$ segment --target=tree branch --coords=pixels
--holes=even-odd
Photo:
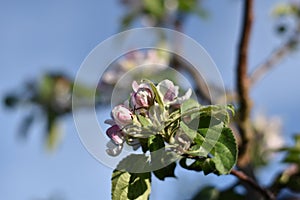
[[[171,67],[172,65],[174,69],[179,70],[183,70],[189,74],[192,78],[196,87],[195,92],[199,98],[200,97],[205,103],[211,104],[211,99],[208,87],[205,82],[204,80],[197,70],[191,65],[183,59],[178,55],[174,54],[171,63]],[[178,18],[174,22],[174,26],[175,30],[179,32],[183,32],[183,24],[182,20]],[[181,42],[178,38],[177,43],[175,48],[181,49]]]
[[[276,199],[273,193],[270,191],[266,189],[261,187],[251,178],[241,171],[240,171],[233,169],[232,168],[231,173],[232,175],[236,176],[239,180],[248,184],[253,188],[259,192],[265,197],[270,200],[274,200]]]
[[[183,70],[189,74],[194,82],[196,87],[195,90],[196,93],[198,97],[202,98],[202,100],[206,103],[211,104],[211,99],[209,90],[207,84],[200,74],[199,73],[196,68],[195,68],[191,65],[183,60],[177,55],[173,55],[172,65],[174,69],[179,70]]]
[[[270,56],[268,57],[266,61],[256,67],[256,68],[251,75],[251,85],[253,85],[269,72],[272,69],[286,56],[295,48],[295,46],[299,45],[300,26],[300,22],[295,28],[294,33],[290,35],[284,43],[272,52]]]
[[[294,178],[292,177],[299,177],[299,173],[300,173],[298,165],[294,164],[292,164],[286,169],[279,173],[274,180],[272,185],[268,188],[272,191],[272,193],[276,195],[284,188],[289,188],[289,186],[288,185],[290,180]]]
[[[237,95],[239,103],[238,118],[238,125],[239,131],[241,135],[242,143],[240,150],[240,154],[239,163],[242,167],[243,166],[248,164],[249,160],[247,153],[250,140],[252,136],[251,132],[250,121],[251,101],[249,95],[249,89],[250,83],[248,75],[248,48],[249,44],[253,18],[253,0],[245,0],[244,7],[241,36],[238,50],[237,67],[236,65],[237,72],[236,77],[237,91]]]
[[[291,38],[281,46],[274,50],[271,54],[267,59],[266,61],[256,67],[256,68],[252,73],[250,77],[251,77],[251,86],[252,86],[261,79],[271,70],[290,52],[295,44],[295,39],[293,38]]]

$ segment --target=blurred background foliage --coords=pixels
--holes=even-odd
[[[62,133],[59,127],[59,122],[63,117],[72,113],[72,92],[74,77],[66,75],[65,72],[54,72],[50,71],[35,79],[20,83],[19,89],[9,88],[7,94],[3,100],[5,106],[12,110],[24,109],[24,116],[19,125],[18,134],[22,137],[26,137],[30,131],[30,126],[35,122],[45,124],[44,134],[46,147],[54,151],[60,141]],[[252,176],[258,181],[256,173],[263,167],[268,166],[278,154],[284,155],[281,161],[287,167],[280,172],[267,187],[273,192],[278,195],[278,199],[300,199],[296,192],[300,192],[300,138],[299,134],[294,134],[294,145],[286,146],[281,118],[268,116],[263,113],[259,113],[251,119],[255,142],[250,151]],[[120,22],[120,30],[124,30],[138,26],[156,26],[170,28],[184,32],[184,24],[189,16],[193,15],[205,20],[214,15],[202,6],[204,1],[196,0],[120,0],[120,4],[125,11]],[[195,76],[190,66],[175,55],[160,51],[151,49],[152,50],[134,51],[121,57],[108,68],[99,82],[96,93],[96,106],[110,106],[110,99],[114,88],[122,76],[138,65],[146,65],[153,62],[172,67],[180,72],[184,73],[191,80],[199,99],[208,104],[206,87],[200,77]],[[280,45],[273,50],[268,58],[254,70],[251,76],[252,84],[257,83],[260,79],[283,59],[299,49],[300,31],[300,1],[285,1],[280,4],[274,5],[272,13],[275,32],[280,40]],[[192,199],[249,199],[257,197],[244,183],[237,180],[224,189],[220,190],[212,185],[201,188]],[[146,77],[149,72],[154,80],[159,76],[170,76],[177,80],[176,74],[171,74],[163,67],[154,71],[144,72]],[[82,99],[82,108],[91,106],[84,103],[84,99],[93,97],[94,91],[82,84],[82,93],[78,94]],[[229,87],[228,92],[228,100],[238,107],[235,92]],[[234,120],[232,126],[238,140],[240,137]],[[161,40],[156,42],[158,47],[165,44]],[[128,93],[125,87],[124,94]],[[135,80],[135,76],[129,80]],[[125,99],[121,95],[119,99]]]

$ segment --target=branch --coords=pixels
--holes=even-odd
[[[244,7],[244,14],[242,24],[243,25],[241,35],[238,51],[237,66],[236,65],[237,72],[236,76],[237,86],[237,95],[240,107],[238,113],[239,121],[239,125],[238,123],[240,134],[241,134],[242,144],[240,151],[240,157],[241,165],[246,165],[248,162],[247,153],[249,144],[248,144],[251,138],[250,116],[251,104],[249,93],[249,89],[250,83],[249,78],[247,73],[248,71],[248,48],[249,44],[253,18],[253,0],[245,0]]]
[[[251,178],[241,171],[240,171],[233,169],[232,169],[230,173],[238,178],[239,180],[248,184],[253,188],[259,192],[265,197],[270,200],[274,200],[276,199],[273,193],[270,191],[266,189],[261,187]]]
[[[211,99],[209,90],[207,84],[200,74],[199,73],[196,68],[181,59],[180,58],[178,55],[174,55],[173,57],[172,64],[173,68],[177,70],[184,70],[191,76],[193,81],[194,81],[196,87],[195,91],[198,97],[201,97],[203,101],[209,104],[211,104]]]
[[[185,70],[192,78],[195,84],[196,88],[195,87],[195,92],[199,98],[200,97],[205,103],[211,104],[211,98],[207,84],[205,81],[196,69],[191,65],[187,62],[186,62],[182,59],[178,55],[174,54],[171,63],[171,67],[172,65],[174,69],[179,70]],[[174,21],[174,26],[175,30],[179,32],[183,32],[183,24],[182,20],[179,18]],[[181,49],[181,42],[179,38],[175,41],[177,42],[175,48]]]
[[[272,185],[269,188],[273,193],[277,195],[283,188],[289,188],[289,181],[295,177],[299,176],[299,169],[298,165],[294,164],[292,164],[286,169],[279,173],[274,180]]]
[[[252,86],[261,79],[271,70],[291,51],[295,44],[295,40],[292,36],[290,39],[281,46],[274,50],[271,54],[267,59],[267,60],[258,66],[256,68],[252,73],[251,76],[251,86]]]

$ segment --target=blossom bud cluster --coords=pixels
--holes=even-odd
[[[131,125],[137,125],[142,126],[142,123],[140,123],[137,116],[141,116],[145,119],[149,121],[149,124],[155,125],[162,124],[155,121],[159,121],[164,120],[165,117],[161,117],[159,118],[155,115],[157,119],[153,119],[153,110],[157,111],[157,107],[162,108],[162,115],[165,116],[163,113],[168,113],[168,109],[171,107],[177,107],[185,100],[190,98],[191,94],[191,90],[188,90],[184,96],[178,98],[179,91],[179,87],[174,85],[172,81],[166,79],[162,81],[155,86],[152,82],[143,82],[139,85],[135,80],[132,84],[133,91],[130,95],[129,99],[122,104],[115,106],[112,110],[111,115],[112,119],[104,121],[112,126],[106,130],[106,134],[111,140],[108,146],[107,153],[112,156],[117,156],[121,151],[125,140],[128,144],[132,144],[133,139],[128,137],[129,134],[124,131],[125,128]],[[133,143],[137,146],[136,142]],[[143,132],[139,133],[143,135]]]

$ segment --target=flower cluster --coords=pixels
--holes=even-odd
[[[125,142],[130,145],[136,150],[141,144],[139,140],[141,138],[146,138],[150,135],[153,135],[164,130],[164,124],[168,121],[171,111],[174,112],[185,100],[189,99],[192,93],[190,88],[183,96],[179,97],[179,87],[174,85],[172,81],[168,80],[164,80],[156,85],[149,81],[144,81],[139,84],[135,81],[132,84],[133,91],[130,95],[129,99],[124,102],[123,104],[115,106],[112,110],[111,115],[112,119],[104,121],[112,126],[106,130],[106,134],[111,140],[108,144],[107,153],[112,156],[116,156],[119,155]]]

